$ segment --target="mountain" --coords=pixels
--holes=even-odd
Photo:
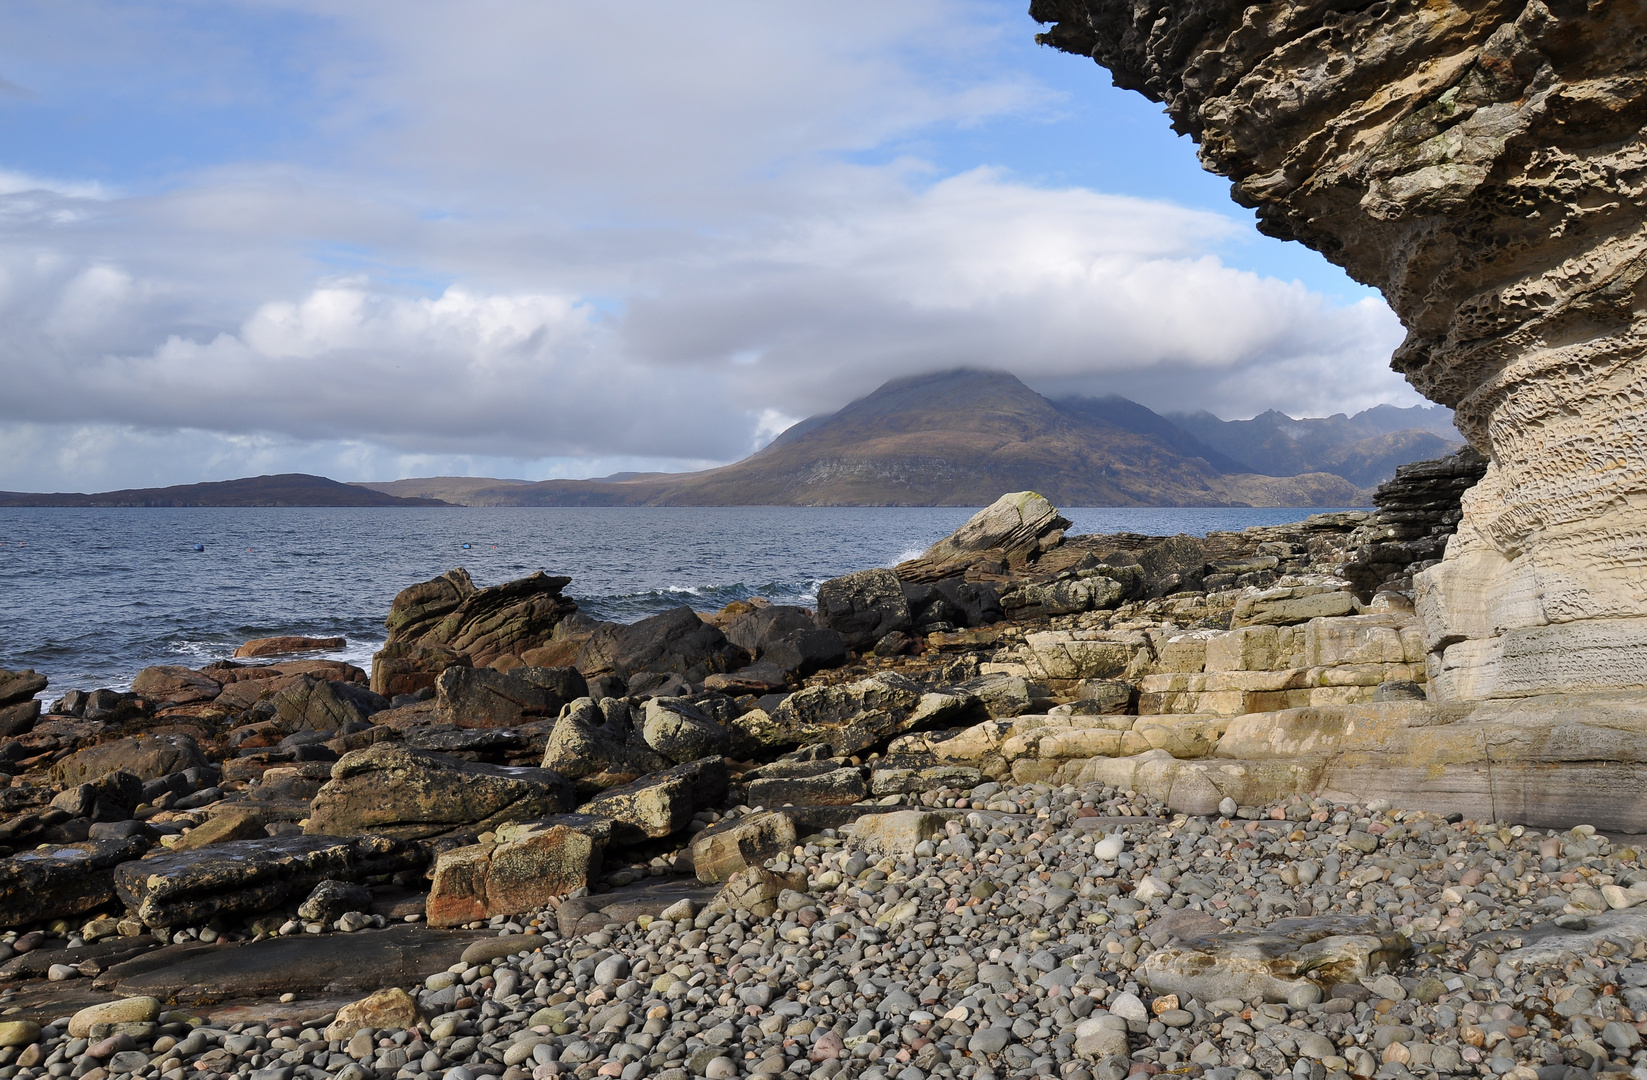
[[[473,489],[462,501],[470,505],[986,505],[1006,491],[1034,489],[1061,506],[1196,505],[1366,506],[1370,493],[1342,477],[1315,472],[1288,478],[1256,475],[1231,456],[1140,405],[1116,397],[1050,401],[1005,372],[961,370],[894,380],[832,414],[801,421],[757,453],[737,463],[704,472],[614,479],[501,484]],[[439,481],[401,481],[393,485],[368,485],[376,490],[425,495],[455,490]]]
[[[452,504],[425,497],[406,498],[309,474],[279,474],[225,481],[162,488],[130,489],[93,494],[69,493],[44,494],[0,492],[0,506],[157,507],[250,507],[254,506],[329,507],[445,506]]]
[[[1205,445],[1246,467],[1242,470],[1271,476],[1291,476],[1314,470],[1332,473],[1366,488],[1393,477],[1395,466],[1412,461],[1439,458],[1457,450],[1462,442],[1452,423],[1452,412],[1442,406],[1401,408],[1382,404],[1352,416],[1340,414],[1325,418],[1295,419],[1273,409],[1249,420],[1225,421],[1207,412],[1168,415],[1165,419]]]

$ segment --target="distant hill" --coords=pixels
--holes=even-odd
[[[1457,450],[1463,443],[1452,422],[1452,412],[1441,406],[1403,408],[1382,405],[1351,416],[1340,414],[1325,418],[1295,419],[1273,409],[1249,420],[1225,421],[1207,412],[1168,415],[1165,419],[1204,444],[1246,467],[1242,470],[1272,476],[1292,476],[1309,471],[1325,471],[1367,488],[1392,477],[1398,464],[1441,457]]]
[[[1369,504],[1369,491],[1345,478],[1317,470],[1284,479],[1264,475],[1144,407],[1121,398],[1048,400],[1008,373],[962,370],[895,380],[830,415],[810,418],[790,428],[764,449],[738,463],[697,473],[501,484],[467,489],[461,501],[474,505],[986,505],[1006,491],[1034,489],[1060,506],[1197,505],[1337,506]],[[456,496],[456,488],[441,479],[369,486],[385,493]]]
[[[159,488],[131,489],[91,494],[71,493],[44,494],[0,492],[0,506],[71,507],[249,507],[259,506],[322,507],[371,507],[446,506],[452,504],[425,497],[401,497],[309,474],[280,474],[217,482]]]

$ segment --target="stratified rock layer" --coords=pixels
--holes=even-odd
[[[1456,700],[1647,684],[1647,450],[1644,273],[1647,269],[1647,151],[1642,128],[1647,95],[1647,27],[1641,4],[1562,0],[1396,0],[1350,5],[1327,0],[1256,6],[1225,0],[1033,0],[1031,14],[1054,25],[1039,40],[1096,59],[1124,86],[1165,104],[1176,129],[1196,138],[1206,167],[1233,179],[1235,200],[1256,210],[1265,233],[1306,243],[1384,294],[1409,331],[1393,362],[1423,394],[1456,409],[1460,430],[1492,463],[1466,499],[1462,521],[1442,563],[1418,575],[1418,599],[1438,695]]]

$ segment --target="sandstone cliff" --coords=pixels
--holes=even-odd
[[[1306,243],[1384,294],[1409,331],[1392,362],[1427,397],[1455,408],[1461,432],[1491,460],[1442,563],[1418,578],[1420,612],[1440,694],[1468,698],[1647,684],[1647,429],[1640,417],[1647,390],[1647,317],[1644,313],[1647,75],[1647,7],[1637,0],[1610,3],[1549,0],[1322,0],[1257,6],[1221,0],[1033,0],[1030,14],[1051,26],[1039,41],[1096,59],[1117,82],[1165,104],[1175,129],[1196,138],[1205,167],[1232,178],[1234,199],[1256,210],[1265,233]]]

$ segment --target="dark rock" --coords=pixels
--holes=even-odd
[[[1341,571],[1358,598],[1367,603],[1383,588],[1411,595],[1411,575],[1424,563],[1440,559],[1462,516],[1461,497],[1484,476],[1488,460],[1468,445],[1460,452],[1437,460],[1415,462],[1397,467],[1395,477],[1378,487],[1373,497],[1377,510],[1371,523],[1353,535],[1360,542],[1353,558]]]
[[[875,569],[850,574],[824,582],[819,589],[815,621],[818,627],[838,632],[850,648],[860,649],[870,646],[891,632],[908,630],[912,625],[912,617],[898,578],[891,570]]]
[[[846,662],[848,652],[846,640],[838,631],[830,629],[792,630],[771,642],[764,649],[762,663],[771,665],[798,678],[804,678],[819,671],[840,666]]]
[[[379,835],[350,838],[310,835],[226,842],[187,852],[163,852],[144,860],[122,864],[115,872],[115,891],[133,915],[150,927],[197,925],[216,917],[265,911],[307,894],[323,881],[361,882],[373,877],[422,868],[429,858],[424,846]]]
[[[636,843],[673,834],[684,828],[698,810],[719,804],[728,790],[728,775],[724,758],[708,757],[645,776],[631,784],[609,790],[579,808],[579,812],[609,818],[613,823],[613,841],[619,843]]]
[[[786,687],[791,681],[791,672],[773,662],[764,660],[730,673],[711,675],[703,681],[706,690],[733,694],[763,694]],[[807,633],[827,633],[839,640],[832,632],[808,631]],[[844,648],[840,653],[844,658]]]
[[[51,805],[74,816],[87,818],[99,822],[123,821],[129,819],[143,798],[145,783],[134,774],[123,770],[118,770],[100,777],[96,782],[83,784],[65,790],[53,799]]]
[[[190,735],[173,733],[135,737],[102,744],[78,752],[53,766],[52,778],[65,786],[74,786],[96,780],[112,772],[124,770],[145,781],[209,764],[196,742]]]
[[[387,699],[358,684],[334,680],[320,680],[303,674],[293,680],[290,685],[261,704],[259,708],[271,712],[287,732],[304,731],[332,732],[351,724],[366,724],[366,718],[390,707]]]
[[[405,744],[412,748],[457,756],[476,761],[499,759],[510,755],[528,752],[535,738],[521,729],[511,727],[504,728],[413,729],[406,734]]]
[[[0,706],[0,738],[12,738],[27,734],[32,731],[41,713],[41,706],[39,700],[30,700],[7,706]]]
[[[114,867],[140,859],[150,846],[145,836],[133,836],[124,838],[89,841],[54,848],[29,850],[0,861],[0,927],[17,927],[49,918],[71,917],[107,905],[115,899]]]
[[[346,935],[302,935],[231,944],[171,946],[147,953],[105,971],[96,985],[127,995],[149,995],[193,1006],[246,998],[272,1000],[285,993],[306,996],[374,991],[384,986],[412,985],[457,963],[466,947],[482,937],[479,933],[437,930],[423,926],[402,924],[382,930],[368,930]]]
[[[396,596],[385,624],[390,632],[384,649],[403,643],[413,643],[424,648],[439,647],[467,655],[474,666],[484,666],[503,656],[516,656],[549,643],[558,622],[576,611],[576,603],[560,594],[571,578],[540,573],[490,588],[476,589],[466,571],[459,568],[430,581],[409,587]],[[379,689],[378,666],[374,658],[373,688]],[[416,688],[394,688],[394,694]]]
[[[1204,543],[1193,537],[1180,534],[1163,540],[1143,550],[1139,555],[1139,566],[1147,583],[1147,593],[1151,596],[1160,596],[1179,591],[1194,590],[1200,587],[1208,557]]]
[[[1005,616],[1000,596],[994,586],[981,582],[968,582],[957,576],[936,581],[933,587],[947,603],[950,609],[959,613],[962,618],[956,625],[975,627],[992,624],[1001,621]]]
[[[487,668],[454,666],[441,673],[436,685],[436,711],[442,723],[465,727],[507,727],[530,719],[555,718],[566,704],[587,694],[587,686],[582,675],[572,667],[518,667],[505,672]]]
[[[50,706],[50,711],[55,715],[79,716],[83,714],[89,694],[84,691],[78,690],[70,690]]]
[[[350,911],[366,912],[372,904],[372,893],[366,886],[356,883],[328,879],[318,883],[297,909],[297,916],[306,921],[327,924],[334,922],[342,915]]]
[[[724,633],[729,641],[757,657],[774,642],[793,631],[813,629],[815,624],[809,612],[799,607],[775,605],[749,611],[734,617],[724,626]]]
[[[567,811],[573,795],[563,776],[547,770],[486,765],[391,743],[382,743],[347,754],[333,767],[331,780],[315,795],[306,831],[312,835],[345,835],[369,832],[402,839],[428,838],[460,830],[482,831],[504,822],[538,818]]]
[[[862,801],[869,794],[861,770],[856,767],[843,767],[809,776],[783,778],[779,777],[756,779],[747,784],[747,805],[769,807],[788,805],[851,805]]]
[[[731,643],[719,629],[704,622],[688,605],[625,626],[610,624],[602,626],[587,640],[575,664],[586,676],[611,671],[627,679],[634,692],[637,672],[673,673],[690,683],[698,683],[711,674],[729,671],[744,666],[750,658],[744,650]]]
[[[0,706],[13,705],[30,700],[47,687],[48,678],[30,669],[14,670],[0,670]]]

